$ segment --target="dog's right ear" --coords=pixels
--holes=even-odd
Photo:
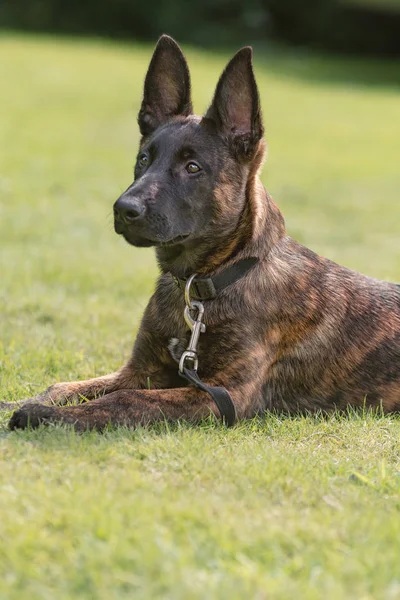
[[[149,136],[153,131],[173,117],[178,115],[189,116],[192,112],[189,69],[185,58],[178,44],[170,37],[166,35],[162,35],[157,44],[153,54],[145,80],[143,101],[138,116],[138,122],[142,136]]]
[[[230,143],[238,157],[251,158],[264,134],[259,96],[252,65],[252,50],[249,46],[238,51],[228,64],[220,78],[216,90],[213,101],[204,118],[213,121],[217,129]]]

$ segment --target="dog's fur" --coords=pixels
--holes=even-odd
[[[183,53],[172,39],[164,35],[157,45],[147,73],[139,121],[142,136],[134,182],[115,204],[115,230],[134,246],[155,246],[161,274],[144,316],[130,361],[117,373],[87,381],[52,385],[47,391],[24,404],[10,419],[11,429],[53,421],[73,424],[77,430],[102,429],[110,423],[133,426],[165,419],[182,419],[197,422],[213,413],[221,417],[211,398],[204,392],[184,385],[169,349],[171,338],[182,351],[187,344],[189,333],[183,319],[184,299],[172,276],[184,277],[194,273],[212,276],[245,257],[258,257],[258,262],[242,279],[222,290],[216,298],[205,302],[204,321],[208,329],[199,341],[200,377],[209,384],[227,387],[241,419],[268,409],[287,412],[342,409],[348,405],[382,406],[387,412],[400,409],[400,288],[393,284],[373,279],[347,269],[315,254],[286,235],[283,217],[258,179],[265,151],[258,93],[253,73],[250,48],[243,48],[233,57],[220,78],[211,107],[203,118],[192,115],[189,72]],[[77,398],[90,400],[79,405],[59,406]]]

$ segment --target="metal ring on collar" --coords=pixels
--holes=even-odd
[[[196,273],[192,275],[188,278],[188,279],[185,286],[185,293],[184,295],[186,304],[189,308],[193,308],[193,306],[190,297],[190,291],[191,285],[197,274]]]

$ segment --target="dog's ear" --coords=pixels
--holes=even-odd
[[[244,47],[236,53],[227,66],[219,79],[213,101],[205,116],[206,119],[212,119],[220,133],[230,141],[236,153],[250,158],[264,134],[259,96],[252,65],[252,47]]]
[[[138,118],[141,135],[146,136],[150,134],[158,127],[174,116],[180,115],[187,116],[192,113],[189,69],[185,58],[178,44],[169,36],[163,35],[159,40],[154,51],[147,73],[144,86],[144,96]]]

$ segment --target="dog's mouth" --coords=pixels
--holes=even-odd
[[[188,238],[190,234],[181,234],[171,239],[171,240],[159,242],[155,243],[156,246],[160,247],[164,247],[173,246],[182,243]]]
[[[191,234],[181,234],[172,238],[168,240],[156,240],[136,235],[131,235],[130,232],[115,227],[117,233],[123,236],[126,241],[127,242],[132,245],[141,247],[148,246],[146,247],[153,246],[159,248],[166,248],[179,245],[185,242]]]

